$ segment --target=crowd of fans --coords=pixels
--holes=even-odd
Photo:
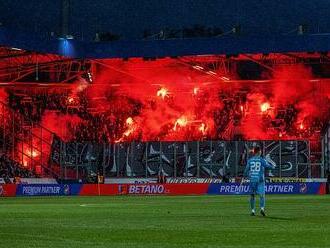
[[[18,178],[26,178],[37,177],[35,173],[34,172],[23,167],[22,165],[15,161],[10,158],[10,157],[3,153],[4,154],[0,154],[0,178],[3,178],[6,183],[14,182]],[[13,180],[12,182],[10,179],[11,177]]]
[[[106,100],[106,103],[92,108],[86,93],[83,91],[78,93],[73,97],[70,91],[63,92],[47,92],[22,96],[23,95],[9,94],[9,106],[16,110],[34,123],[40,123],[46,111],[53,111],[59,115],[74,116],[78,117],[78,121],[67,122],[65,137],[68,137],[67,141],[104,143],[112,143],[121,138],[126,126],[125,122],[128,116],[138,116],[143,107],[141,103],[133,99],[123,96],[118,100],[115,95]],[[218,99],[222,107],[214,111],[213,116],[216,129],[216,133],[208,136],[200,137],[200,139],[222,139],[229,140],[236,139],[234,131],[228,129],[234,129],[241,126],[245,116],[248,114],[248,91],[237,91],[233,92],[225,91],[220,91]],[[319,133],[326,125],[323,120],[316,118],[312,118],[304,120],[304,125],[298,126],[297,123],[298,111],[293,104],[278,106],[271,116],[268,112],[263,113],[262,121],[265,134],[270,130],[275,130],[278,135],[273,138],[284,138],[283,135],[287,135],[288,137],[307,138]],[[141,140],[140,134],[136,134],[130,138]],[[237,138],[244,139],[244,134],[240,133]],[[187,137],[187,140],[193,140],[197,138],[195,137]]]
[[[74,108],[69,107],[75,103],[73,101],[71,104],[69,99],[68,101],[69,91],[59,92],[55,91],[55,92],[52,91],[51,93],[41,92],[37,94],[32,94],[30,95],[22,93],[17,94],[13,93],[9,94],[8,99],[8,103],[10,107],[18,112],[29,120],[36,123],[41,121],[43,115],[46,110],[60,111],[63,113],[67,112],[71,114],[82,113],[81,108],[83,108],[83,103],[81,102]]]
[[[9,92],[8,97],[8,105],[22,116],[30,123],[41,123],[46,112],[53,112],[60,116],[69,116],[68,120],[74,119],[76,116],[79,121],[73,122],[69,121],[65,123],[67,135],[63,136],[67,138],[65,141],[76,142],[112,143],[117,141],[121,138],[127,127],[126,122],[128,116],[138,116],[144,106],[138,101],[125,96],[110,96],[104,101],[109,104],[97,104],[93,106],[85,91],[78,92],[73,96],[70,90],[65,91],[41,92],[31,94],[27,94],[14,92]],[[210,139],[239,140],[245,138],[243,132],[236,133],[232,130],[241,127],[244,123],[244,117],[249,114],[249,99],[247,91],[220,91],[218,95],[218,99],[222,107],[214,111],[213,116],[216,134],[208,137],[206,133],[200,140]],[[278,106],[271,116],[268,112],[262,113],[262,120],[265,132],[268,130],[276,130],[276,134],[282,134],[298,138],[309,138],[314,135],[320,135],[320,131],[325,127],[326,123],[320,119],[314,118],[306,119],[303,127],[297,126],[298,111],[293,104]],[[14,161],[3,155],[0,160],[1,166],[1,175],[6,177],[23,176],[33,176],[35,175]],[[140,134],[135,134],[136,135],[119,141],[141,140]],[[195,140],[195,136],[186,136],[185,140]],[[12,139],[7,139],[8,142],[2,146],[9,150],[8,144]],[[10,124],[10,120],[5,121]]]

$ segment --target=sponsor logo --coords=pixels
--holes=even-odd
[[[59,186],[35,186],[30,185],[32,186],[22,186],[22,194],[25,195],[59,195],[61,187]]]
[[[241,185],[236,183],[234,184],[225,184],[221,185],[218,189],[218,193],[221,194],[246,194],[250,193],[250,185]],[[295,189],[294,185],[288,184],[266,184],[265,187],[265,192],[268,193],[274,194],[289,193],[294,193]]]
[[[138,185],[129,185],[128,193],[131,194],[163,194],[165,193],[165,189],[164,185],[152,184],[142,185],[136,184]]]
[[[235,194],[242,193],[248,193],[250,187],[246,185],[236,185],[232,184],[234,185],[221,185],[220,188],[220,193],[231,193]]]
[[[305,183],[301,183],[300,186],[300,190],[299,188],[300,193],[307,193],[307,184]]]
[[[118,193],[121,194],[127,194],[127,187],[128,186],[119,184],[118,187]]]
[[[293,185],[283,184],[285,185],[277,184],[269,184],[265,186],[266,193],[294,193],[294,187]]]
[[[63,192],[65,195],[69,195],[70,193],[70,186],[66,184],[63,186]]]

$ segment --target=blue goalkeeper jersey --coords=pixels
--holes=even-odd
[[[266,160],[259,156],[255,156],[248,159],[246,167],[244,172],[244,176],[248,176],[251,183],[252,182],[264,182],[265,180],[265,169],[267,168],[274,169],[274,166],[266,161]]]

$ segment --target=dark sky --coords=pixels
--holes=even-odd
[[[119,34],[126,39],[142,38],[143,30],[148,29],[156,33],[164,27],[176,28],[187,27],[197,24],[213,27],[219,27],[226,31],[236,24],[242,25],[242,32],[248,34],[255,34],[286,33],[296,28],[300,23],[307,24],[311,33],[323,32],[330,32],[330,0],[203,0],[71,0],[70,31],[78,37],[83,35],[84,39],[89,39],[94,36],[96,31],[109,31]],[[61,0],[0,0],[0,21],[6,26],[14,29],[44,33],[52,31],[59,32]]]

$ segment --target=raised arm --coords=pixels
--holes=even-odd
[[[265,158],[264,160],[263,158],[263,164],[265,168],[271,169],[275,169],[276,165],[274,161],[272,161],[268,153]]]

